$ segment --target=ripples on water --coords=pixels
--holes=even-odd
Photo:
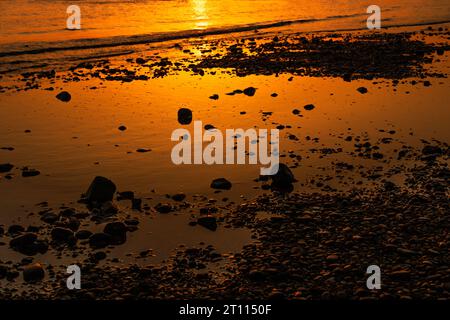
[[[81,8],[82,30],[76,31],[66,31],[67,6],[72,3],[64,1],[36,0],[5,0],[0,3],[2,14],[0,18],[0,43],[4,52],[5,44],[44,41],[64,41],[73,39],[98,38],[196,30],[203,30],[211,28],[227,28],[245,25],[263,25],[275,22],[317,19],[329,19],[330,21],[347,16],[359,18],[348,20],[347,27],[357,28],[365,26],[366,9],[374,1],[312,0],[173,0],[164,1],[152,0],[80,0],[75,3]],[[382,17],[386,24],[408,24],[447,20],[450,19],[450,5],[448,0],[400,0],[396,1],[380,0],[376,3],[382,8]]]

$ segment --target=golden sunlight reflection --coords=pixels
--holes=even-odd
[[[207,2],[207,0],[191,0],[191,4],[193,11],[193,15],[195,22],[195,29],[205,29],[208,27],[209,23],[208,21],[209,19],[206,8]]]

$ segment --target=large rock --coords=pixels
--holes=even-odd
[[[231,189],[232,185],[231,182],[230,182],[224,178],[219,178],[214,180],[213,180],[210,186],[211,188],[216,189],[227,190]]]
[[[101,176],[96,176],[90,185],[86,193],[86,197],[89,202],[97,202],[101,203],[112,200],[116,189],[116,185],[110,180],[106,178]]]
[[[42,280],[45,276],[45,272],[43,267],[40,263],[36,263],[25,267],[23,271],[23,277],[25,282],[34,282]]]
[[[288,186],[295,182],[296,180],[291,170],[284,164],[280,163],[278,172],[274,175],[271,176],[274,185],[279,186]]]

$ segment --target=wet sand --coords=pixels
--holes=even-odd
[[[449,299],[448,213],[448,120],[448,25],[390,29],[386,32],[290,33],[268,32],[180,41],[131,55],[71,63],[59,69],[1,75],[1,163],[14,165],[0,174],[2,214],[0,222],[0,277],[2,298],[101,298],[206,298],[373,299]],[[297,180],[288,194],[259,176],[259,165],[174,166],[170,159],[172,130],[180,127],[176,115],[181,107],[192,109],[194,119],[219,128],[280,128],[281,161],[289,166]],[[111,179],[118,188],[111,203],[86,206],[86,201],[79,201],[96,175]],[[383,291],[369,291],[365,286],[365,269],[372,264],[380,265],[385,276]],[[83,290],[69,291],[65,286],[65,267],[76,263],[83,269]],[[232,183],[231,191],[210,189],[211,180],[224,177]],[[23,271],[43,268],[46,278],[24,282]],[[100,245],[86,231],[120,237]],[[253,97],[235,91],[250,87],[257,88]],[[67,103],[55,97],[62,91],[71,93]],[[104,229],[112,222],[118,235]],[[123,191],[133,191],[133,197],[120,195]]]

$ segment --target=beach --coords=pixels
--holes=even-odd
[[[211,31],[205,26],[185,36],[184,27],[164,39],[146,36],[128,37],[119,44],[107,37],[94,42],[75,38],[55,47],[32,42],[29,47],[11,46],[0,55],[0,204],[0,300],[44,299],[61,300],[72,299],[175,299],[404,300],[446,300],[450,299],[449,214],[449,137],[448,123],[449,23],[410,23],[378,30],[348,27],[331,30],[314,21],[317,30],[305,30],[305,24],[255,25]],[[175,164],[171,159],[173,130],[182,128],[193,134],[194,123],[180,121],[180,108],[194,121],[202,121],[203,131],[234,129],[279,129],[279,160],[283,165],[276,177],[260,176],[260,164]],[[367,267],[377,265],[382,271],[382,290],[367,290]],[[67,266],[78,265],[83,275],[80,290],[67,290]]]

